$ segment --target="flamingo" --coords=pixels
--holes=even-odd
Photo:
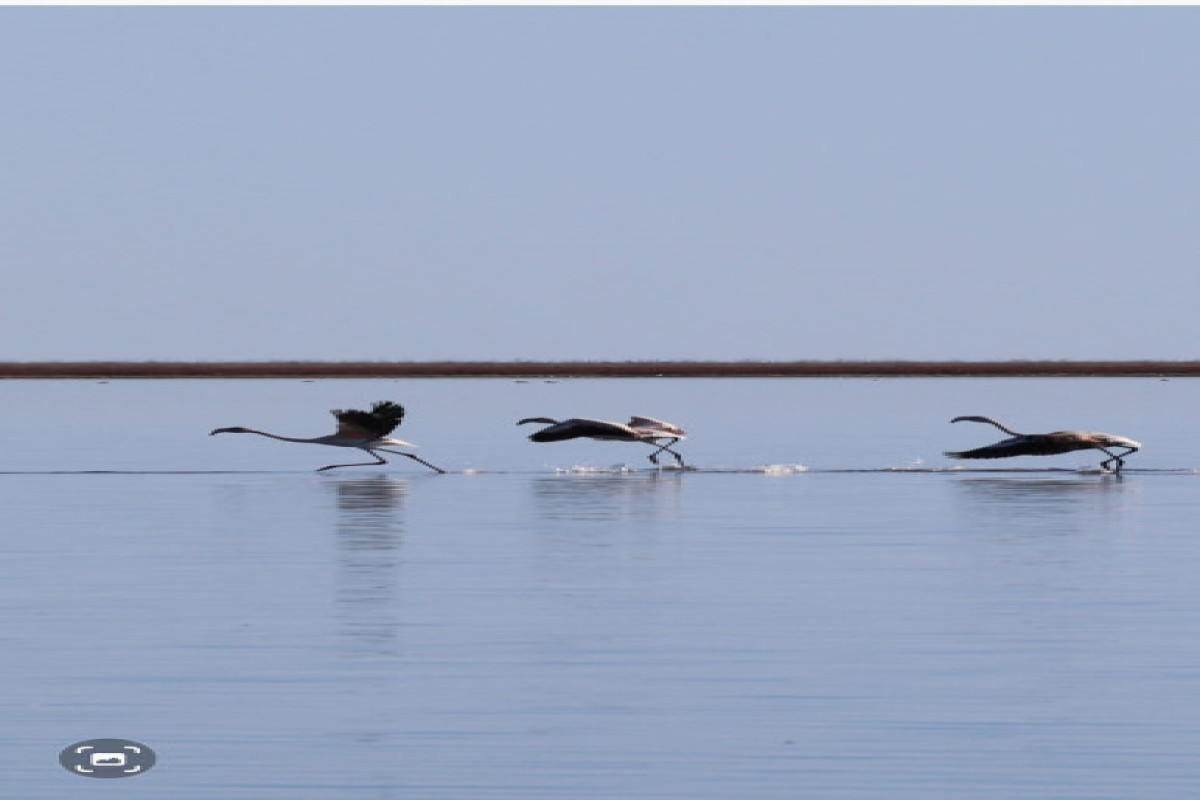
[[[318,472],[340,467],[377,465],[387,463],[379,452],[405,456],[441,473],[445,471],[410,453],[383,449],[387,446],[417,447],[412,443],[387,437],[401,422],[405,413],[403,406],[390,401],[374,402],[370,411],[354,410],[331,410],[339,424],[334,434],[311,438],[298,438],[283,436],[246,427],[230,427],[213,429],[209,435],[224,433],[252,433],[283,441],[320,444],[342,447],[358,448],[375,457],[377,461],[349,464],[335,464],[318,468]]]
[[[627,424],[609,421],[584,418],[575,418],[559,421],[551,418],[539,417],[522,419],[516,424],[537,423],[546,424],[550,426],[530,435],[529,439],[536,442],[551,442],[580,438],[647,443],[658,448],[647,457],[654,464],[658,465],[658,454],[664,451],[671,453],[680,468],[685,466],[683,457],[670,446],[686,438],[686,432],[679,426],[649,417],[632,416]]]
[[[1101,432],[1081,431],[1061,431],[1037,434],[1023,434],[1015,432],[988,417],[980,416],[958,416],[950,422],[969,421],[991,424],[1012,437],[990,445],[966,451],[944,453],[947,457],[969,459],[984,459],[1028,455],[1052,455],[1080,450],[1095,449],[1102,451],[1108,456],[1099,466],[1105,470],[1111,463],[1113,473],[1119,474],[1124,462],[1123,457],[1141,448],[1142,444],[1129,438]],[[1116,454],[1108,448],[1125,448],[1124,452]]]

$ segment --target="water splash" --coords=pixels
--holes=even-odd
[[[899,465],[886,468],[889,471],[929,471],[924,466],[924,460],[920,458],[913,458]]]
[[[809,467],[801,464],[774,464],[762,466],[757,470],[764,474],[773,476],[797,474],[809,471]]]
[[[565,468],[559,467],[554,468],[555,472],[561,474],[618,474],[635,472],[635,469],[625,464],[616,464],[606,468],[603,468],[580,465]]]

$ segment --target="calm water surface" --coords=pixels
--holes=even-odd
[[[610,798],[1047,798],[1173,800],[1200,792],[1200,472],[1200,381],[1174,379],[669,380],[455,381],[0,381],[4,557],[0,562],[3,797],[371,799]],[[327,411],[386,398],[404,402],[410,413],[399,435],[452,474],[436,475],[411,462],[314,474],[351,451],[207,433],[214,426],[245,425],[301,437],[331,432]],[[947,421],[958,414],[989,414],[1019,430],[1102,429],[1144,441],[1122,478],[1095,473],[1092,453],[992,462],[951,462],[939,454],[1001,439],[990,427]],[[682,423],[693,436],[680,447],[696,471],[651,470],[643,445],[591,442],[533,445],[513,423],[524,415],[624,417],[636,412]],[[57,766],[57,751],[74,740],[132,738],[156,748],[160,763],[147,774],[111,782],[79,778]]]

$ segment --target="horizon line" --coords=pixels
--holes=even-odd
[[[1200,361],[1139,359],[1118,360],[1046,359],[977,360],[893,359],[707,360],[664,359],[660,360],[423,360],[419,361],[274,359],[242,361],[141,360],[31,361],[0,361],[0,379],[29,378],[239,378],[491,377],[520,378],[547,377],[1044,377],[1200,377]]]

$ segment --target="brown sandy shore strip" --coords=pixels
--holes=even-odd
[[[498,377],[503,378],[742,377],[1200,377],[1200,361],[834,361],[587,361],[569,362],[529,361],[350,362],[282,361],[244,362],[0,362],[0,378],[14,379],[225,378],[451,378]]]

